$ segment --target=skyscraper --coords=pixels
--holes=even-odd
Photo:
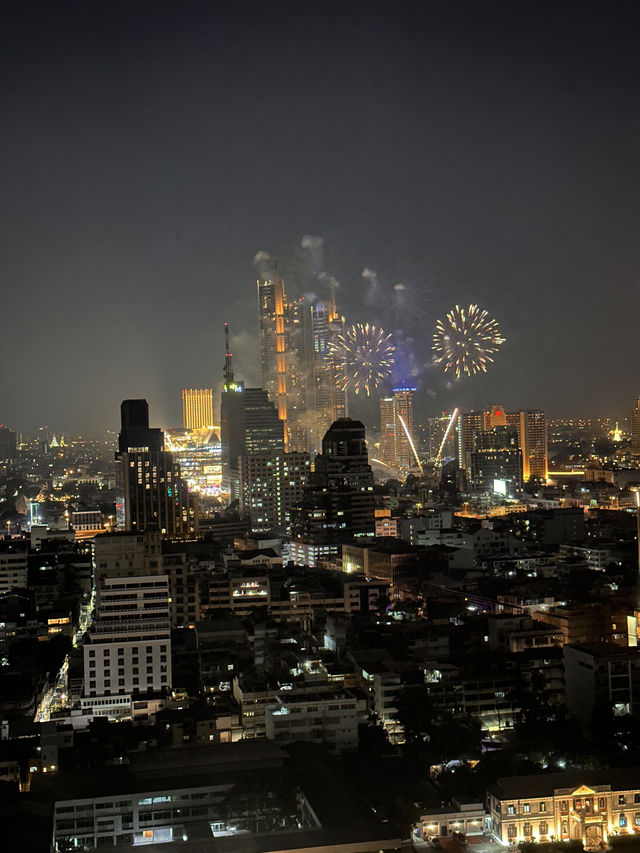
[[[413,406],[415,387],[399,387],[393,389],[395,427],[394,432],[396,465],[400,468],[413,468],[416,464],[414,452],[415,443],[414,438],[414,425]]]
[[[519,446],[519,437],[516,427],[505,425],[497,425],[476,435],[476,448],[470,453],[471,463],[471,482],[474,488],[483,492],[500,491],[503,487],[505,494],[516,494],[522,490],[523,477],[522,452]]]
[[[354,537],[373,537],[375,527],[375,500],[373,492],[373,474],[369,464],[364,425],[360,421],[344,418],[333,423],[323,438],[322,453],[316,456],[315,468],[294,519],[291,545],[291,556],[294,561],[312,565],[319,556],[335,553],[340,542],[350,541]]]
[[[631,450],[634,455],[640,456],[640,397],[638,397],[635,402],[631,415]]]
[[[390,466],[395,466],[395,415],[394,398],[391,396],[385,396],[380,399],[380,423],[379,427],[380,447],[380,457],[382,462]]]
[[[523,454],[523,477],[525,481],[532,479],[546,480],[548,473],[548,453],[546,420],[545,413],[540,410],[527,410],[519,413],[520,446]]]
[[[389,465],[402,469],[408,469],[416,467],[417,462],[415,452],[413,406],[414,394],[416,389],[412,387],[399,387],[393,389],[391,396],[380,398],[380,440],[382,461]]]
[[[257,280],[261,369],[261,383],[276,406],[279,418],[284,422],[285,450],[301,452],[320,449],[322,437],[333,421],[346,415],[346,397],[339,384],[336,360],[330,345],[342,331],[343,319],[338,315],[333,294],[329,300],[310,300],[303,296],[295,297],[287,294],[284,281],[275,266],[269,276]]]
[[[124,400],[121,406],[121,428],[116,456],[116,510],[118,527],[123,530],[142,532],[148,528],[158,529],[162,535],[173,536],[184,535],[194,531],[196,525],[194,506],[189,500],[187,489],[181,477],[180,465],[175,461],[172,453],[164,450],[164,435],[160,429],[149,427],[148,405],[146,400]]]
[[[314,452],[320,452],[322,438],[333,422],[347,415],[346,395],[337,380],[338,368],[335,356],[331,347],[343,330],[343,319],[338,314],[334,299],[327,302],[315,302],[309,306],[311,320],[310,329],[311,342],[307,349],[307,355],[311,362],[310,368],[311,380],[309,384],[308,409],[309,409],[310,447]]]
[[[0,461],[3,462],[16,458],[17,454],[17,433],[4,425],[0,425]]]
[[[258,279],[257,284],[259,308],[259,337],[261,372],[261,386],[265,390],[276,407],[278,416],[285,424],[287,420],[287,352],[285,330],[285,297],[284,280],[274,271],[273,277],[268,279]]]
[[[186,429],[205,429],[214,426],[213,407],[213,393],[212,389],[184,389],[182,395],[183,427]]]
[[[547,436],[545,412],[538,410],[508,412],[501,406],[494,406],[483,412],[473,412],[461,414],[458,420],[458,444],[459,468],[471,469],[471,453],[479,447],[480,438],[483,433],[502,426],[510,426],[516,430],[518,446],[522,452],[522,472],[524,482],[533,479],[546,479],[548,470]]]
[[[456,458],[457,454],[457,445],[455,427],[452,421],[452,416],[447,412],[443,412],[441,416],[428,418],[427,424],[428,434],[428,456],[431,461],[436,461],[442,447],[441,460],[450,460]]]

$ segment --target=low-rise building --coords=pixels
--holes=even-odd
[[[559,773],[499,778],[495,784],[489,787],[487,800],[492,834],[503,844],[514,844],[524,841],[582,841],[588,849],[598,847],[614,834],[632,834],[640,830],[640,767],[591,770],[578,770]]]
[[[296,688],[278,693],[275,702],[266,705],[265,722],[267,739],[281,742],[308,741],[324,744],[331,752],[339,752],[346,749],[358,749],[358,725],[366,721],[367,707],[365,695],[360,690],[344,690],[328,684],[324,689],[317,686],[308,689]]]

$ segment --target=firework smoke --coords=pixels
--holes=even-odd
[[[277,268],[277,262],[269,253],[263,250],[259,250],[255,255],[253,259],[253,263],[257,270],[258,274],[261,279],[269,279],[273,277]]]

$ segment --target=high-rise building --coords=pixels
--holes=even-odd
[[[493,406],[486,411],[464,413],[459,416],[457,430],[459,467],[467,470],[471,468],[471,453],[480,447],[480,438],[484,432],[489,432],[497,427],[510,426],[516,430],[518,446],[522,453],[523,480],[538,479],[546,479],[548,470],[547,435],[545,412],[538,410],[531,410],[510,412],[499,406]]]
[[[116,511],[118,527],[122,530],[142,532],[148,528],[157,529],[162,535],[173,536],[185,535],[194,531],[196,524],[194,505],[190,502],[186,486],[182,479],[179,464],[175,461],[172,453],[164,450],[164,435],[159,428],[149,428],[148,404],[146,400],[124,400],[121,406],[121,428],[116,456]]]
[[[160,696],[167,694],[171,686],[171,643],[169,609],[169,580],[162,567],[161,537],[159,531],[147,531],[143,534],[114,533],[100,535],[95,538],[94,554],[96,568],[96,607],[94,619],[83,647],[84,665],[84,694],[81,705],[86,712],[105,715],[112,719],[121,719],[133,716],[133,708],[157,701]]]
[[[274,272],[273,277],[268,279],[258,279],[257,284],[259,307],[259,336],[261,371],[261,384],[276,407],[278,417],[285,423],[287,419],[287,353],[285,327],[285,297],[284,280]]]
[[[182,395],[183,427],[186,429],[203,429],[210,428],[214,425],[213,408],[213,393],[212,389],[184,389]]]
[[[311,342],[307,349],[307,354],[311,361],[308,406],[310,414],[310,447],[315,452],[320,452],[322,438],[333,422],[346,416],[347,412],[346,392],[342,390],[337,378],[338,366],[331,344],[335,342],[343,331],[344,323],[343,318],[338,315],[334,298],[327,302],[317,302],[310,305],[311,322],[310,326]]]
[[[635,402],[631,415],[631,450],[634,455],[640,456],[640,397],[638,397]]]
[[[17,433],[9,428],[2,425],[0,425],[0,462],[7,462],[17,457]]]
[[[381,398],[380,403],[380,446],[381,458],[384,463],[402,469],[408,469],[416,467],[416,460],[414,432],[413,403],[415,388],[411,387],[399,387],[393,389],[392,395]]]
[[[380,423],[379,427],[380,455],[381,461],[387,465],[391,466],[395,466],[395,413],[394,398],[391,396],[385,396],[380,398]]]
[[[274,272],[273,278],[257,280],[259,308],[259,327],[261,370],[261,384],[276,407],[279,418],[283,421],[285,446],[288,451],[307,451],[309,447],[309,432],[308,397],[309,389],[308,328],[310,319],[309,306],[303,297],[296,299],[287,299],[284,280]]]
[[[245,388],[244,383],[235,380],[228,338],[228,325],[225,324],[226,344],[226,355],[223,388],[221,398],[221,428],[222,490],[233,500],[238,499],[243,500],[243,494],[240,459],[258,454],[279,455],[284,454],[284,422],[279,418],[275,403],[270,399],[266,389],[258,388]]]
[[[440,452],[440,459],[447,461],[457,458],[457,445],[455,428],[452,422],[452,415],[447,412],[443,412],[441,416],[428,418],[427,423],[428,457],[432,461],[436,461]]]
[[[460,468],[466,470],[470,469],[471,465],[471,453],[475,448],[476,440],[476,436],[484,430],[484,413],[473,411],[466,413],[461,413],[458,418],[457,426],[458,448],[458,463]]]
[[[375,500],[373,492],[373,474],[369,464],[364,425],[360,421],[344,418],[335,422],[325,434],[322,444],[322,453],[316,456],[314,471],[293,522],[292,553],[303,553],[308,545],[316,554],[329,553],[341,542],[349,541],[354,537],[373,537],[375,529]]]
[[[474,489],[484,492],[496,492],[508,495],[518,494],[522,489],[523,478],[522,473],[522,452],[520,446],[517,428],[506,425],[498,425],[481,433],[477,436],[475,449],[471,453],[471,482]]]
[[[399,387],[393,389],[394,411],[394,437],[395,465],[400,468],[413,468],[416,464],[415,453],[413,405],[415,387]]]
[[[304,490],[308,483],[310,471],[310,457],[308,453],[288,453],[271,451],[247,455],[239,457],[241,491],[240,500],[242,510],[250,516],[252,531],[263,531],[275,528],[289,528],[291,513],[300,503]]]
[[[548,475],[548,453],[546,420],[545,413],[540,410],[529,410],[519,412],[519,439],[523,457],[523,477],[525,481],[532,479],[546,480]]]

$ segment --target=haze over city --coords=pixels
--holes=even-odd
[[[603,3],[324,3],[302,9],[298,3],[216,5],[197,3],[64,3],[17,3],[5,10],[1,38],[4,173],[0,225],[3,268],[3,419],[20,429],[43,425],[96,432],[117,427],[116,410],[122,398],[147,396],[161,424],[179,423],[179,389],[220,384],[224,349],[222,327],[229,320],[238,372],[250,383],[258,379],[254,254],[263,249],[280,258],[285,275],[299,262],[304,235],[323,238],[323,269],[339,281],[338,307],[350,321],[386,319],[416,341],[419,365],[428,365],[433,325],[454,303],[478,302],[499,320],[507,342],[489,375],[447,386],[430,366],[420,371],[417,411],[428,415],[453,406],[536,405],[556,414],[624,416],[637,389],[638,240],[638,97],[637,4],[619,2],[605,12]],[[362,272],[369,268],[379,276],[378,305],[366,305]],[[398,318],[392,302],[396,284],[405,285],[406,306]]]
[[[237,0],[28,0],[4,5],[0,19],[0,237],[2,382],[0,394],[0,850],[30,853],[293,853],[635,853],[640,850],[640,387],[638,363],[640,228],[640,7],[637,0]]]

